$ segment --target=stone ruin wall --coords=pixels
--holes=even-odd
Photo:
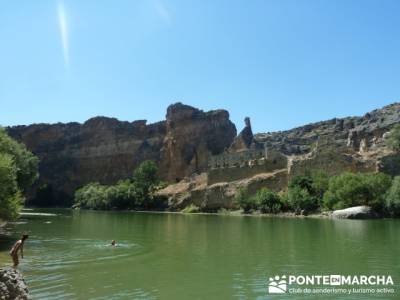
[[[226,153],[216,156],[211,156],[209,160],[208,181],[208,186],[219,182],[229,182],[252,177],[255,175],[263,173],[268,173],[287,168],[287,157],[284,155],[276,151],[268,151],[265,149],[248,150],[239,152]]]

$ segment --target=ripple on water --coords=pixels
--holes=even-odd
[[[121,241],[115,248],[107,242],[103,240],[77,239],[67,240],[59,238],[47,239],[42,240],[38,239],[33,240],[30,246],[30,256],[24,261],[27,263],[25,267],[29,271],[33,270],[52,271],[69,268],[73,268],[77,265],[82,264],[100,264],[105,261],[116,260],[122,260],[140,254],[142,248],[138,244]],[[61,249],[59,245],[65,245]]]

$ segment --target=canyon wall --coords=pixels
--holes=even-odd
[[[26,145],[28,149],[40,158],[39,172],[41,177],[29,193],[28,204],[55,205],[70,205],[72,200],[75,189],[90,182],[99,182],[103,184],[111,184],[131,176],[135,168],[143,161],[148,159],[156,162],[159,166],[160,176],[165,180],[173,182],[193,173],[198,173],[206,171],[208,152],[218,154],[231,144],[236,134],[236,129],[234,125],[229,119],[229,113],[224,110],[205,112],[181,103],[177,103],[168,107],[166,121],[147,125],[145,120],[130,122],[123,122],[113,118],[97,117],[88,120],[82,124],[77,123],[37,124],[26,126],[16,126],[7,128],[9,135]]]
[[[351,117],[331,120],[310,124],[287,131],[269,133],[253,134],[249,118],[245,118],[245,126],[238,136],[235,126],[229,119],[229,113],[225,110],[217,110],[206,112],[180,103],[176,103],[168,107],[165,121],[147,125],[145,120],[130,122],[123,122],[113,118],[95,117],[82,124],[77,123],[37,124],[7,128],[9,134],[17,140],[22,142],[35,154],[40,158],[40,179],[29,193],[28,204],[55,205],[70,205],[75,189],[90,182],[110,184],[131,176],[134,169],[143,161],[149,159],[158,163],[160,177],[170,183],[182,181],[188,184],[178,184],[175,190],[179,191],[184,185],[189,189],[174,196],[174,185],[164,191],[172,203],[187,203],[192,197],[196,203],[203,201],[202,207],[218,207],[217,199],[221,198],[221,206],[230,207],[233,192],[236,188],[245,185],[257,186],[261,183],[275,190],[283,189],[292,176],[309,173],[315,170],[323,170],[333,175],[345,171],[361,172],[374,171],[382,171],[394,175],[400,174],[400,156],[386,146],[385,139],[392,127],[400,122],[400,104],[396,103],[368,113],[361,117]],[[277,153],[279,159],[268,157],[267,153]],[[260,152],[263,157],[255,159]],[[199,184],[196,178],[202,178]]]

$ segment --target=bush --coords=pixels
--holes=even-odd
[[[396,124],[391,130],[389,135],[385,142],[387,146],[396,151],[399,151],[400,149],[400,124]]]
[[[278,194],[266,188],[263,188],[258,191],[254,197],[254,201],[258,209],[263,213],[277,213],[281,211],[282,205],[281,200]]]
[[[325,193],[323,201],[325,206],[330,209],[341,209],[354,206],[367,205],[377,210],[382,210],[384,207],[385,195],[391,184],[391,178],[387,175],[380,173],[344,173],[340,175],[335,176],[330,179],[328,191]]]
[[[321,192],[316,186],[312,176],[295,176],[289,183],[288,187],[287,200],[289,207],[293,210],[298,213],[302,211],[309,212],[317,210],[319,207],[320,200],[319,195]]]
[[[97,209],[109,209],[109,202],[107,198],[107,187],[98,183],[91,183],[79,189],[75,193],[75,203],[84,208]]]
[[[293,186],[288,189],[288,192],[287,196],[289,207],[296,212],[299,213],[303,211],[307,213],[310,212],[317,210],[319,207],[319,202],[317,197],[312,195],[307,189],[304,189],[299,186]]]
[[[196,213],[200,211],[200,208],[197,206],[193,204],[191,204],[187,206],[181,211],[184,213]]]
[[[134,172],[133,179],[119,181],[117,184],[108,186],[97,183],[91,183],[77,190],[75,193],[74,201],[76,205],[83,208],[96,209],[150,209],[163,205],[162,201],[153,197],[152,193],[158,186],[163,184],[157,179],[157,168],[154,162],[149,161],[144,161]]]
[[[234,200],[237,205],[241,208],[242,208],[245,213],[247,213],[251,211],[252,209],[256,209],[257,207],[256,203],[253,197],[250,197],[250,196],[247,189],[245,188],[239,188],[235,196]]]
[[[393,180],[392,185],[389,190],[386,197],[386,201],[385,205],[387,210],[389,214],[396,216],[400,216],[400,176],[396,176]]]
[[[311,175],[312,181],[312,189],[313,195],[317,197],[319,202],[321,202],[325,192],[328,190],[329,186],[329,181],[330,177],[329,176],[326,172],[322,171],[316,171]]]

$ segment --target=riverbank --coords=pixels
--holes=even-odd
[[[364,206],[358,206],[341,210],[317,212],[310,213],[308,214],[292,212],[264,213],[258,210],[248,213],[243,212],[243,210],[227,210],[223,209],[215,212],[195,212],[173,211],[165,211],[143,210],[110,210],[112,211],[145,213],[152,214],[168,214],[191,215],[211,215],[215,216],[252,217],[282,218],[299,218],[322,219],[377,219],[390,218],[390,217],[376,213],[370,207]],[[77,210],[82,210],[79,208],[74,208]]]

